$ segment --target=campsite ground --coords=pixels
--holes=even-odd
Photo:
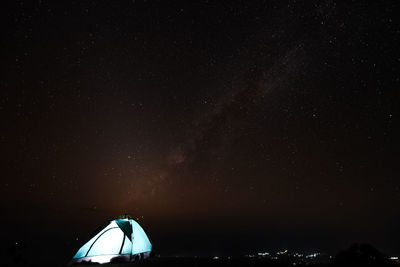
[[[125,267],[129,266],[148,267],[231,267],[235,266],[250,267],[275,267],[298,266],[305,266],[323,267],[357,266],[391,266],[395,267],[400,265],[396,264],[342,264],[338,265],[334,264],[295,264],[287,262],[279,262],[267,260],[258,260],[242,258],[234,259],[222,259],[217,260],[211,259],[204,259],[182,258],[174,259],[173,257],[168,259],[155,259],[144,262],[135,263],[129,264],[107,264],[107,267]],[[84,265],[87,266],[92,266],[90,265]]]
[[[236,259],[219,259],[217,260],[213,259],[183,258],[155,258],[144,261],[132,263],[125,263],[103,264],[100,266],[105,267],[178,267],[231,267],[235,266],[252,267],[274,267],[297,266],[310,266],[319,267],[326,266],[324,267],[357,266],[388,266],[399,267],[400,265],[395,263],[383,264],[382,263],[378,264],[338,264],[295,264],[287,262],[278,262],[269,260],[259,259],[238,258]],[[48,266],[65,267],[68,265],[53,263],[49,263],[47,264],[41,264],[36,266]],[[99,264],[80,264],[77,266],[84,267],[92,266]],[[20,264],[15,266],[21,266]]]

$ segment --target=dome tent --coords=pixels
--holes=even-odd
[[[146,234],[141,226],[137,222],[127,215],[124,215],[110,221],[108,225],[99,231],[85,244],[81,247],[70,262],[69,264],[88,263],[86,262],[98,263],[121,262],[129,262],[142,259],[149,257],[152,250],[152,246]]]

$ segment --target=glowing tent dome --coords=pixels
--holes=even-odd
[[[70,264],[84,263],[87,262],[98,263],[121,262],[128,262],[148,258],[152,250],[152,246],[146,234],[141,226],[129,216],[122,216],[117,219],[111,220],[106,227],[99,231],[85,244],[81,247],[70,262]]]

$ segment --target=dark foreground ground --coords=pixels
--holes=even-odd
[[[96,264],[86,264],[72,265],[83,267],[91,266],[114,267],[162,267],[227,267],[238,266],[265,267],[272,266],[270,267],[299,266],[316,266],[314,267],[322,266],[326,267],[353,266],[387,266],[400,267],[400,264],[394,262],[378,263],[368,263],[364,262],[354,263],[342,263],[338,264],[332,263],[318,263],[314,264],[286,262],[282,261],[274,261],[262,259],[248,259],[244,258],[236,259],[213,259],[179,258],[154,258],[143,261],[132,263],[126,263],[104,264],[100,265]],[[7,265],[5,266],[56,266],[65,267],[69,265],[57,262],[50,263],[46,263],[33,265],[29,264]]]

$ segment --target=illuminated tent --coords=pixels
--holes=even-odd
[[[94,235],[88,242],[81,247],[70,262],[70,264],[84,263],[87,262],[98,263],[121,262],[128,262],[148,258],[152,250],[152,246],[146,234],[141,226],[134,220],[128,216],[124,216],[110,221],[107,226],[96,233]]]

